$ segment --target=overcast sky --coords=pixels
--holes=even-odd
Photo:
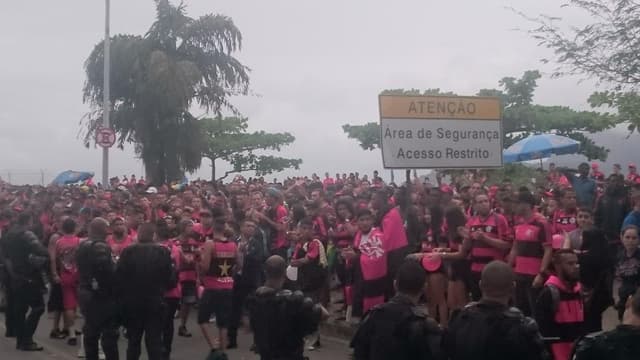
[[[385,88],[438,88],[472,96],[479,88],[494,88],[502,76],[519,76],[526,70],[539,69],[546,74],[552,69],[538,60],[550,54],[525,34],[513,29],[531,26],[505,7],[511,6],[530,14],[545,13],[564,17],[572,23],[585,23],[585,14],[561,8],[559,0],[463,0],[457,1],[401,0],[306,1],[292,0],[186,0],[188,15],[195,17],[208,13],[219,13],[231,16],[244,35],[243,50],[237,55],[251,70],[251,87],[256,96],[233,99],[241,112],[250,119],[251,128],[272,131],[289,131],[297,137],[296,143],[282,151],[282,155],[303,158],[302,174],[357,171],[368,173],[382,167],[380,151],[366,152],[342,133],[341,124],[378,121],[377,94]],[[81,117],[89,108],[82,102],[83,64],[95,44],[102,38],[104,29],[104,0],[21,0],[3,2],[0,14],[0,148],[0,174],[4,179],[10,171],[15,182],[40,182],[39,169],[44,169],[47,181],[57,172],[68,169],[95,171],[100,178],[101,154],[98,149],[85,149],[77,136]],[[546,76],[539,83],[535,101],[547,105],[567,105],[586,110],[586,98],[595,88],[590,82],[580,83],[574,78],[553,80]],[[112,0],[112,33],[144,34],[154,19],[155,13],[153,0]],[[142,167],[130,149],[112,151],[111,175],[142,174]],[[206,159],[201,170],[193,176],[209,177],[210,170]]]

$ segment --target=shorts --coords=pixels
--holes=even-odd
[[[227,328],[229,324],[230,316],[232,309],[232,290],[212,290],[209,289],[205,290],[201,299],[198,311],[198,324],[207,324],[212,315],[216,315],[216,323],[218,328]]]
[[[73,285],[65,285],[61,287],[63,304],[64,310],[74,310],[77,308],[78,304],[77,290],[77,286]]]
[[[471,272],[470,261],[465,259],[460,260],[454,260],[450,262],[449,266],[449,270],[448,277],[450,281],[462,281],[468,287],[471,280]]]
[[[181,283],[181,303],[187,305],[193,305],[197,303],[197,289],[195,281],[187,281]]]
[[[57,312],[61,312],[65,310],[63,299],[63,294],[61,285],[59,284],[52,283],[50,289],[49,296],[47,304],[47,311],[50,313]]]

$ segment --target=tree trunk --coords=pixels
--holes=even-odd
[[[213,158],[211,158],[211,168],[212,173],[211,178],[211,182],[216,182],[216,174],[215,159]]]

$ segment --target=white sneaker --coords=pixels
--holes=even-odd
[[[84,345],[84,336],[85,335],[81,334],[79,336],[79,348],[77,353],[77,357],[80,358],[85,358],[86,356]]]
[[[103,350],[101,344],[99,347],[99,352],[98,356],[99,360],[106,360],[106,357]]]

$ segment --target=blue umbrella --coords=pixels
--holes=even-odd
[[[82,172],[76,171],[68,170],[63,172],[56,176],[52,182],[53,185],[63,186],[68,184],[72,184],[84,181],[94,176],[94,172]]]
[[[505,163],[519,162],[546,158],[552,155],[557,155],[572,154],[578,152],[580,147],[580,143],[570,138],[552,134],[542,134],[538,135],[533,135],[519,141],[503,151],[503,159]]]

